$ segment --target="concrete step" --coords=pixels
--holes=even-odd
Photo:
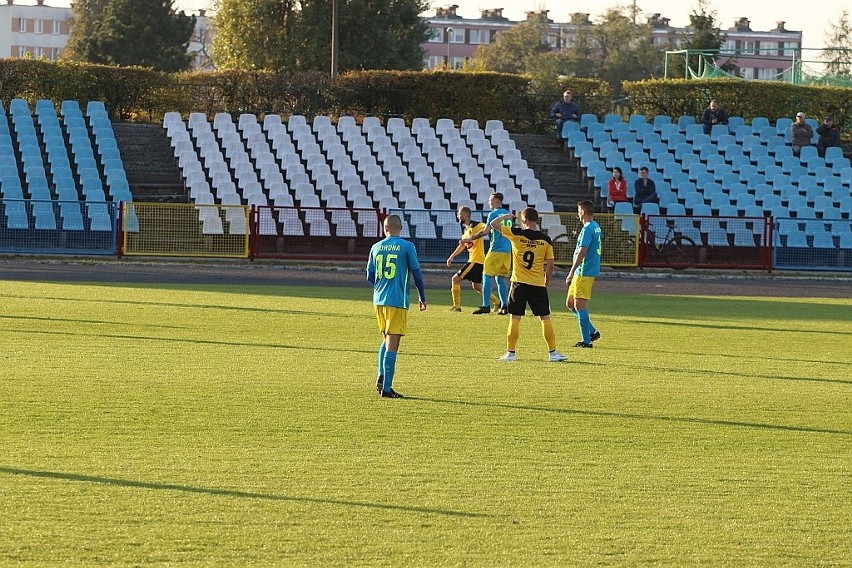
[[[114,127],[116,138],[123,160],[127,176],[134,198],[140,201],[169,202],[188,202],[188,195],[183,183],[183,178],[177,166],[166,131],[159,125],[118,123]]]

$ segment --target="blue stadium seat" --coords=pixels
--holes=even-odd
[[[694,116],[688,115],[684,115],[679,117],[677,123],[678,127],[681,132],[685,132],[688,126],[696,124],[696,120]]]

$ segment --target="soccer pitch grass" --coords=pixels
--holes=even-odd
[[[572,349],[578,337],[575,320],[559,307],[554,318],[559,348],[572,358],[567,363],[548,364],[538,321],[524,317],[516,364],[495,361],[505,349],[506,318],[448,313],[445,290],[432,290],[429,311],[411,313],[394,384],[407,400],[378,399],[374,389],[377,336],[368,288],[20,283],[1,280],[3,356],[0,366],[0,565],[207,565],[562,566],[600,564],[737,565],[849,565],[852,542],[852,300],[598,294],[589,307],[603,336],[593,350]],[[552,292],[554,308],[564,300],[563,292]]]

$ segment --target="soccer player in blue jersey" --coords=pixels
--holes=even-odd
[[[573,257],[573,262],[566,279],[568,290],[566,306],[577,317],[581,336],[581,340],[574,347],[587,348],[593,348],[593,342],[600,338],[600,334],[592,324],[586,306],[591,297],[592,291],[596,278],[600,274],[601,258],[601,227],[593,220],[594,206],[592,202],[586,200],[578,203],[578,216],[583,225],[579,234]]]
[[[413,277],[419,296],[419,304],[420,312],[426,310],[426,299],[423,279],[414,245],[399,236],[402,229],[402,223],[399,215],[390,215],[384,221],[384,232],[387,237],[372,246],[367,266],[367,280],[374,287],[373,302],[380,332],[383,338],[378,357],[378,375],[376,387],[382,398],[403,398],[392,387],[398,350],[402,336],[406,334],[408,310],[410,302],[410,278]]]
[[[483,270],[484,277],[482,284],[482,305],[472,314],[485,314],[490,313],[490,302],[492,287],[492,278],[496,281],[501,305],[498,313],[502,315],[508,314],[508,288],[507,279],[510,275],[511,267],[511,242],[499,232],[492,228],[492,222],[499,217],[503,217],[503,226],[512,227],[513,223],[508,211],[503,206],[503,194],[498,192],[493,192],[489,198],[489,205],[491,209],[486,221],[486,227],[475,234],[461,240],[461,244],[466,244],[490,234],[490,243],[489,250],[486,255]]]

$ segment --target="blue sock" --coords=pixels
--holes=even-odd
[[[582,337],[582,341],[587,344],[591,342],[590,338],[591,332],[591,326],[589,318],[589,314],[588,310],[584,309],[585,310],[579,310],[577,311],[580,330]]]
[[[379,348],[378,357],[378,371],[377,376],[383,376],[383,372],[384,362],[386,351],[386,345],[384,341],[383,341]]]
[[[481,306],[490,306],[491,302],[492,281],[492,277],[488,276],[483,276],[482,287],[482,302]]]
[[[497,282],[498,292],[501,302],[501,306],[508,306],[508,286],[505,277],[497,276],[495,278]]]
[[[384,358],[384,377],[383,390],[388,393],[392,387],[393,378],[395,370],[395,366],[397,357],[397,352],[387,351]]]

